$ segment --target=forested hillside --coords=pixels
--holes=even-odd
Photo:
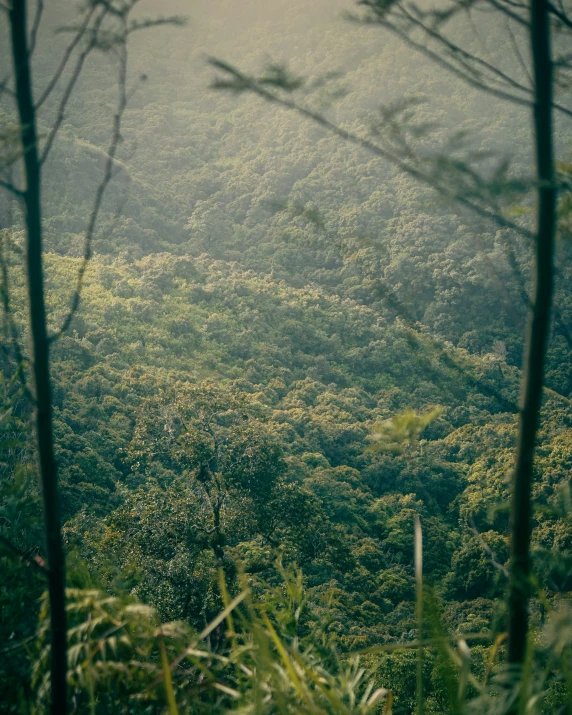
[[[529,231],[534,231],[534,183],[527,182],[534,163],[529,112],[473,88],[381,28],[346,17],[360,10],[344,0],[245,2],[143,2],[138,17],[184,15],[187,23],[152,27],[128,40],[127,98],[118,147],[96,226],[78,310],[51,349],[54,431],[69,592],[69,676],[73,713],[209,712],[410,713],[419,708],[419,677],[426,713],[494,711],[478,699],[478,684],[504,671],[510,486],[517,432],[523,353],[534,268],[534,246],[521,234],[454,204],[398,167],[276,103],[211,86],[218,75],[206,58],[220,57],[254,76],[276,61],[301,78],[296,100],[358,137],[373,137],[432,161],[453,156],[460,181],[471,181],[465,161],[480,167],[496,212]],[[44,575],[30,561],[46,558],[29,394],[20,379],[29,380],[25,213],[19,201],[0,188],[0,212],[3,315],[2,376],[0,550],[0,712],[42,712],[48,697]],[[562,184],[555,258],[555,292],[533,482],[531,640],[542,651],[527,677],[544,695],[518,712],[565,712],[571,708],[569,597],[572,590],[572,530],[569,481],[572,464],[572,312],[570,250],[571,117],[560,113],[555,120],[556,151]],[[107,160],[117,98],[113,52],[100,51],[85,63],[43,171],[44,269],[49,333],[64,322],[84,253],[85,230]],[[35,49],[33,87],[41,95],[68,43],[74,14],[65,2],[47,2]],[[524,72],[502,27],[482,13],[478,27],[459,20],[457,41],[468,51],[480,47],[522,81]],[[171,683],[161,658],[174,657],[247,588],[242,615],[219,620]],[[258,685],[279,637],[293,645],[301,660]],[[427,633],[420,627],[414,550],[416,517],[421,525]],[[1,148],[12,176],[14,110],[0,93]],[[60,109],[52,94],[38,112],[38,134],[45,137]],[[315,691],[334,693],[311,705],[295,680],[304,677]],[[0,61],[9,67],[8,25],[1,24]],[[358,651],[372,686],[366,693],[354,658]],[[241,660],[254,642],[261,662]],[[417,652],[422,637],[442,645]],[[293,679],[292,692],[271,678]]]

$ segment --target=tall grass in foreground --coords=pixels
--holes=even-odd
[[[156,611],[135,601],[109,596],[97,590],[70,589],[67,594],[69,623],[68,677],[74,713],[170,713],[240,713],[251,715],[280,715],[290,713],[313,715],[345,715],[426,713],[495,713],[572,713],[572,610],[567,603],[555,609],[544,603],[549,614],[544,627],[533,634],[523,672],[513,672],[504,664],[504,634],[481,633],[452,638],[443,624],[437,598],[422,577],[422,533],[417,521],[415,552],[417,631],[415,640],[388,644],[341,656],[325,635],[327,629],[303,626],[303,613],[307,607],[301,571],[281,568],[282,584],[256,599],[245,585],[232,598],[221,573],[220,590],[224,608],[199,634],[183,623],[161,623]],[[33,670],[37,699],[27,710],[41,714],[47,701],[49,645],[41,645]],[[40,619],[40,644],[44,641],[49,625],[46,600]],[[412,681],[415,692],[407,692]]]

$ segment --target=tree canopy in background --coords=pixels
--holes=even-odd
[[[224,0],[192,3],[169,0],[135,7],[134,23],[188,14],[185,27],[155,27],[129,38],[120,134],[113,125],[117,116],[116,49],[101,46],[85,64],[62,117],[54,94],[36,112],[41,143],[56,121],[59,130],[43,168],[43,253],[48,333],[68,328],[51,346],[54,439],[68,568],[68,682],[73,712],[207,712],[410,713],[416,710],[416,677],[422,677],[426,713],[515,708],[498,694],[505,674],[506,591],[510,552],[509,505],[525,333],[534,273],[534,208],[529,107],[484,94],[375,25],[344,18],[357,9],[346,2],[244,1],[239,11]],[[25,212],[9,192],[0,190],[4,312],[0,475],[2,536],[19,551],[1,550],[0,692],[6,713],[47,706],[49,693],[46,606],[42,573],[32,562],[45,556],[28,397],[19,379],[28,362]],[[536,580],[529,608],[534,652],[518,706],[533,712],[563,712],[571,706],[569,602],[572,580],[569,470],[572,458],[569,156],[572,140],[569,115],[555,111],[555,147],[560,193],[555,258],[555,291],[533,482],[532,563]],[[383,145],[457,192],[493,207],[505,226],[460,206],[385,160],[278,105],[211,89],[217,76],[205,55],[223,58],[351,135]],[[525,82],[529,55],[519,26],[511,33],[483,13],[476,27],[459,18],[454,43]],[[69,41],[75,13],[60,0],[46,4],[33,55],[34,91],[40,97]],[[0,95],[2,177],[21,179],[12,162],[16,118],[8,91]],[[85,265],[85,238],[94,201],[106,171],[110,176],[89,241],[94,254]],[[423,589],[415,573],[415,519],[421,522]],[[567,58],[566,34],[555,32],[556,63]],[[86,264],[79,307],[70,314],[78,273]],[[1,21],[0,58],[8,68],[7,24]],[[565,106],[570,91],[557,71],[557,102]],[[422,589],[424,622],[415,610]]]

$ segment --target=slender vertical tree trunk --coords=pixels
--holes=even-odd
[[[26,0],[12,0],[9,16],[16,88],[16,99],[19,115],[26,187],[24,196],[27,243],[26,253],[32,369],[36,406],[36,428],[40,473],[43,496],[48,567],[48,584],[51,626],[51,715],[62,715],[67,712],[66,669],[65,560],[62,543],[60,523],[60,510],[53,436],[51,388],[49,373],[49,342],[47,333],[42,260],[41,183],[41,166],[38,154],[35,107],[33,101],[27,37]]]
[[[530,576],[531,494],[534,450],[541,405],[545,362],[553,289],[553,263],[556,217],[556,193],[554,173],[552,114],[553,86],[549,13],[547,0],[531,0],[530,22],[531,48],[533,63],[535,102],[534,109],[534,129],[538,191],[535,290],[525,357],[522,401],[512,499],[512,535],[509,592],[509,626],[508,661],[519,666],[524,661],[527,641]]]
[[[214,520],[214,531],[212,541],[212,546],[215,556],[221,565],[224,560],[224,537],[221,528],[221,506],[218,495],[217,500],[213,508]]]

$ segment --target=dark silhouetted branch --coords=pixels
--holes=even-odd
[[[44,8],[44,4],[43,0],[37,0],[36,5],[36,11],[33,22],[30,35],[30,40],[28,50],[28,54],[30,58],[33,54],[36,46],[38,32],[40,26]]]
[[[30,564],[41,571],[41,572],[45,577],[48,573],[48,568],[46,563],[42,557],[38,554],[33,552],[28,552],[23,551],[17,547],[4,536],[0,534],[0,543],[9,551],[16,556],[23,563]]]
[[[495,568],[503,573],[507,577],[509,576],[509,572],[507,568],[499,562],[497,555],[485,541],[475,525],[474,519],[471,519],[471,524],[472,530],[482,548],[491,558],[491,562]]]
[[[524,74],[527,78],[531,86],[533,85],[533,82],[531,74],[518,45],[518,42],[514,33],[510,25],[510,19],[506,18],[505,22],[505,26],[513,51],[522,70]]]
[[[399,8],[406,22],[405,29],[390,20],[388,13],[375,13],[376,2],[363,2],[362,4],[372,8],[377,17],[376,22],[396,35],[405,43],[474,88],[494,96],[499,99],[530,108],[533,108],[533,89],[519,83],[501,70],[478,56],[467,52],[447,39],[407,11],[399,4]],[[426,45],[413,39],[409,33],[414,26],[430,38],[439,43],[446,53],[442,54],[433,50]],[[496,78],[511,87],[529,96],[525,97],[513,94],[490,83]],[[572,117],[572,109],[557,103],[552,103],[555,109],[567,116]],[[491,76],[484,77],[471,65],[476,65],[486,69]],[[512,13],[506,12],[507,16],[515,19]]]
[[[538,205],[534,294],[524,364],[524,374],[516,462],[513,478],[511,517],[511,551],[508,605],[508,663],[520,666],[524,663],[528,637],[531,559],[530,552],[533,462],[543,389],[544,374],[554,283],[553,255],[555,242],[557,191],[555,186],[552,106],[553,77],[549,7],[546,0],[531,0],[531,14],[530,33],[535,91],[534,124]]]
[[[64,715],[68,712],[67,691],[67,625],[65,599],[65,561],[61,531],[60,508],[54,445],[51,386],[49,367],[49,344],[46,325],[42,245],[41,161],[39,157],[35,107],[33,102],[30,57],[27,44],[26,0],[13,0],[9,15],[11,45],[24,175],[26,187],[24,194],[26,234],[26,259],[32,371],[34,382],[36,435],[44,510],[46,545],[49,569],[47,573],[50,614],[50,715]]]
[[[68,329],[79,306],[85,273],[92,255],[92,245],[95,229],[106,189],[112,179],[116,153],[121,139],[121,122],[127,103],[126,83],[127,65],[127,46],[125,41],[120,47],[120,54],[118,84],[119,96],[117,110],[114,117],[111,143],[108,150],[106,163],[103,177],[97,189],[96,194],[84,240],[84,252],[81,264],[77,274],[76,285],[71,301],[71,306],[59,329],[50,336],[50,341],[55,341]]]
[[[81,73],[84,64],[88,56],[97,45],[96,39],[99,28],[106,14],[102,12],[96,19],[95,26],[92,30],[92,36],[84,50],[80,53],[65,89],[59,103],[57,114],[41,154],[40,159],[41,165],[45,162],[65,116],[65,111],[70,98]],[[78,41],[85,30],[80,31],[74,40]],[[38,107],[43,103],[46,92],[38,103]]]
[[[58,67],[47,86],[38,100],[36,104],[36,111],[40,108],[48,98],[60,79],[74,50],[85,35],[88,26],[97,6],[93,6],[87,14],[83,22],[78,29],[74,38],[66,49]]]
[[[8,261],[4,245],[5,241],[3,236],[0,242],[0,273],[2,277],[2,283],[0,289],[0,293],[4,317],[6,322],[8,336],[18,368],[16,372],[27,397],[34,405],[35,399],[29,388],[24,369],[25,361],[21,351],[20,342],[18,331],[11,308],[8,272]]]
[[[564,10],[556,8],[553,4],[549,3],[548,6],[550,13],[554,15],[563,25],[571,29],[572,29],[572,19],[568,17]]]
[[[13,183],[0,179],[0,188],[5,190],[12,194],[19,199],[24,199],[24,192],[16,187]]]
[[[233,81],[228,83],[223,80],[215,81],[213,85],[215,88],[228,89],[235,91],[250,91],[268,101],[293,111],[307,118],[348,142],[358,145],[375,155],[388,161],[413,178],[429,186],[446,198],[463,206],[474,212],[482,218],[492,221],[502,228],[508,228],[532,242],[535,237],[534,233],[516,223],[510,219],[498,213],[485,208],[438,182],[434,176],[412,165],[390,150],[380,146],[368,139],[361,137],[338,126],[319,113],[306,108],[292,100],[281,96],[263,86],[254,78],[249,77],[227,63],[215,58],[210,58],[209,63],[214,67],[233,77]]]

